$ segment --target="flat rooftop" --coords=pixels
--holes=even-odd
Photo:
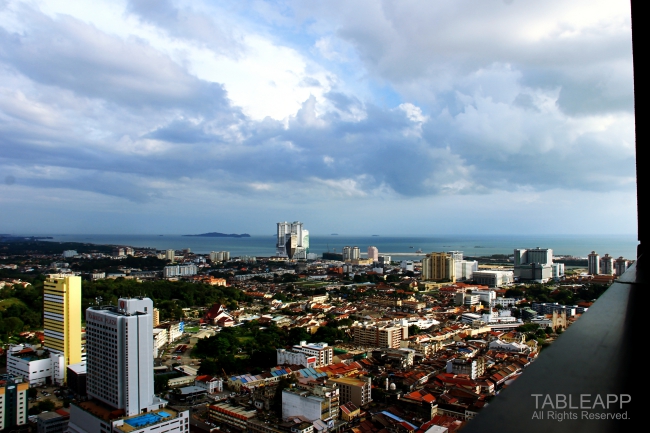
[[[178,412],[172,409],[166,407],[157,410],[142,414],[136,415],[122,419],[124,423],[123,425],[114,427],[118,430],[126,433],[135,431],[147,426],[161,422],[167,421],[175,418],[178,416]]]

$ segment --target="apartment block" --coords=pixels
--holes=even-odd
[[[422,259],[422,280],[447,281],[456,282],[456,268],[453,255],[442,252],[432,252]]]
[[[366,379],[350,378],[344,377],[342,378],[338,378],[330,379],[329,382],[337,384],[339,389],[339,396],[342,403],[352,402],[355,406],[360,407],[372,401],[371,390],[371,378]]]
[[[404,325],[389,325],[381,326],[369,324],[365,324],[352,327],[354,334],[354,343],[361,346],[384,348],[400,348],[400,341],[408,339],[408,326]]]

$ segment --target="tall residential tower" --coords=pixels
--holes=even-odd
[[[592,251],[588,256],[588,273],[591,275],[598,275],[600,272],[600,256],[594,251]]]

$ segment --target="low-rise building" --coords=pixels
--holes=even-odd
[[[69,411],[65,409],[59,409],[49,412],[45,412],[37,415],[37,433],[63,433],[67,431],[68,424],[70,417]]]
[[[179,277],[196,275],[198,271],[198,267],[192,263],[187,264],[179,265],[173,265],[165,266],[163,270],[163,274],[164,278]]]
[[[168,322],[162,323],[156,326],[155,329],[161,329],[166,330],[167,344],[171,344],[172,343],[181,337],[184,331],[184,322],[180,321],[176,321],[172,322]],[[164,333],[161,339],[163,339]]]
[[[241,431],[246,431],[248,420],[256,417],[257,412],[254,410],[247,410],[241,407],[235,406],[225,403],[219,403],[217,404],[209,405],[209,420],[213,422],[222,423]]]
[[[356,418],[360,415],[360,408],[350,401],[347,402],[347,403],[340,405],[341,417],[344,421],[351,421]]]
[[[482,285],[486,285],[490,287],[500,287],[509,284],[513,283],[514,279],[513,271],[487,270],[473,272],[472,278],[475,283]]]
[[[223,391],[223,379],[207,375],[196,376],[195,383],[194,381],[195,386],[200,387],[206,389],[208,393],[212,394]]]
[[[321,420],[333,426],[336,419],[338,419],[339,405],[339,391],[337,387],[321,386],[323,387],[315,387],[309,390],[291,388],[282,390],[282,418],[286,419],[292,416],[302,416],[310,421]]]
[[[48,383],[57,383],[62,384],[65,379],[65,360],[62,354],[53,352],[28,345],[19,344],[10,346],[7,352],[7,373],[16,376],[21,376],[31,386],[39,386]]]
[[[229,377],[227,383],[229,388],[238,392],[243,388],[251,390],[260,387],[274,386],[280,379],[287,376],[292,373],[292,370],[288,368],[278,367],[274,367],[269,372],[256,375],[247,374],[234,376]]]
[[[452,360],[448,360],[446,366],[446,373],[463,374],[468,376],[472,379],[476,379],[478,377],[483,375],[485,371],[485,361],[483,357],[478,357],[474,359],[457,358]]]
[[[291,350],[287,351],[283,349],[278,349],[277,355],[278,357],[278,364],[289,364],[302,365],[306,367],[325,366],[332,364],[333,360],[333,348],[324,342],[307,344],[306,341],[301,341],[300,344],[292,346]],[[301,362],[294,362],[289,361],[295,359]],[[299,356],[298,354],[301,354],[305,356]],[[281,363],[281,357],[283,361]]]

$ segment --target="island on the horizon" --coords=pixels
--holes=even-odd
[[[216,232],[211,232],[207,233],[190,235],[183,235],[181,236],[200,237],[227,237],[236,238],[251,237],[250,235],[246,233],[242,234],[227,234]]]

